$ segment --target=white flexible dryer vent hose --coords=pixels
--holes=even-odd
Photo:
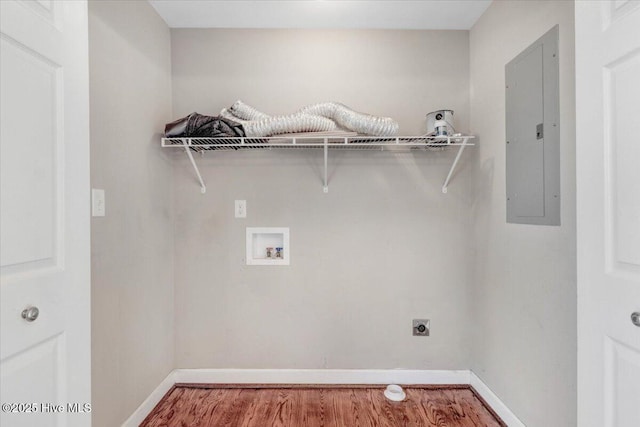
[[[273,117],[261,120],[249,121],[242,123],[245,132],[248,137],[265,137],[273,135],[289,133],[310,132],[318,132],[335,130],[336,126],[332,120],[320,116],[316,116],[305,114],[293,114],[295,115]]]
[[[357,112],[342,104],[331,102],[326,102],[312,105],[305,107],[298,112],[303,113],[317,115],[332,119],[340,126],[353,131],[364,134],[378,136],[392,136],[397,134],[399,127],[398,123],[390,117],[380,117]]]
[[[232,115],[240,119],[249,121],[256,120],[261,120],[270,118],[271,116],[264,113],[247,104],[243,103],[241,100],[237,100],[228,110]]]
[[[259,120],[244,120],[233,114],[228,109],[224,109],[220,112],[220,116],[238,122],[242,125],[247,137],[267,137],[273,135],[289,133],[312,132],[333,131],[336,127],[335,122],[329,119],[323,117],[306,114],[297,114],[286,116],[281,116],[269,117]]]
[[[242,123],[248,136],[267,136],[279,133],[322,131],[334,130],[336,127],[335,123],[346,129],[363,134],[378,136],[392,136],[397,134],[400,125],[390,117],[379,117],[357,112],[340,103],[328,102],[310,105],[289,116],[272,117],[239,100],[228,109],[223,109],[220,113],[223,117],[238,121]],[[333,127],[329,127],[327,122],[323,120],[312,120],[312,117],[333,121]],[[283,131],[269,133],[273,130]]]
[[[219,115],[225,119],[229,119],[242,124],[246,123],[247,120],[241,118],[231,113],[229,109],[225,108],[224,108],[220,111]]]

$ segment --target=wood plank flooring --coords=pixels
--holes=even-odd
[[[407,398],[402,402],[390,402],[383,396],[384,386],[281,386],[277,388],[265,386],[254,386],[176,385],[164,397],[142,423],[140,427],[208,427],[212,426],[249,427],[267,427],[271,426],[290,427],[394,427],[398,426],[451,427],[507,427],[504,423],[491,412],[469,387],[426,388],[422,386],[409,386],[405,388]]]

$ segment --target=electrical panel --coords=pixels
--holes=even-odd
[[[558,26],[555,26],[505,66],[506,90],[506,208],[508,223],[547,225],[560,225],[560,151]]]

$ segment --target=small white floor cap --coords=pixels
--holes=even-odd
[[[400,385],[391,384],[393,385],[388,385],[384,392],[384,396],[388,399],[392,401],[397,401],[395,402],[403,401],[407,396]]]

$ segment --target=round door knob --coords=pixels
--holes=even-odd
[[[635,312],[631,314],[631,320],[634,325],[640,327],[640,312]]]
[[[34,306],[29,306],[31,307],[28,307],[22,311],[22,318],[26,320],[28,322],[32,322],[36,320],[38,318],[39,314],[39,310],[38,308]]]

